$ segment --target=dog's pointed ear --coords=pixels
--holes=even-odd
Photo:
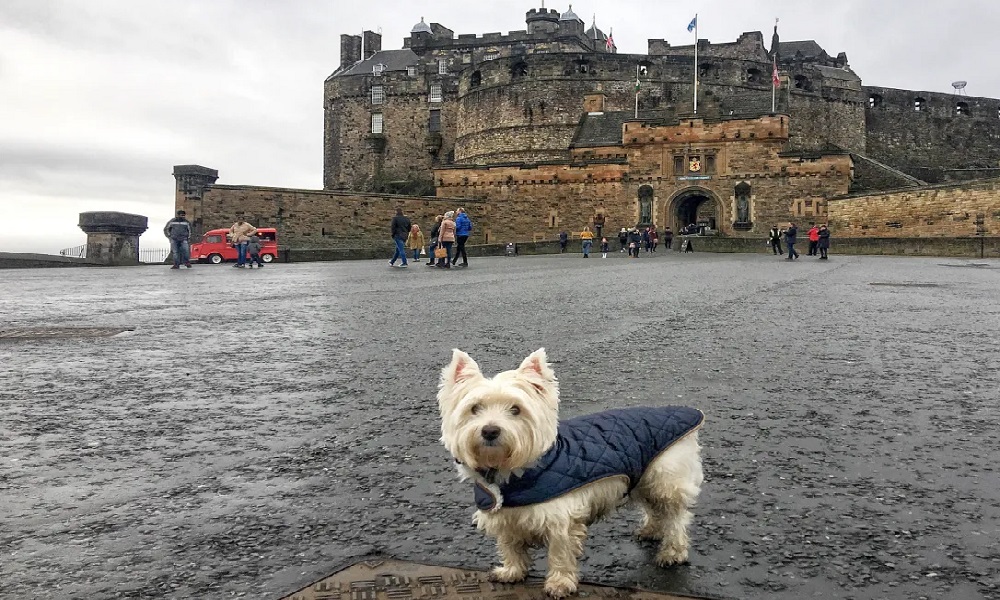
[[[545,392],[547,388],[554,389],[557,383],[554,371],[551,368],[547,360],[547,356],[544,348],[540,348],[524,359],[518,369],[518,373],[529,381],[541,392]]]
[[[454,348],[451,362],[442,370],[440,384],[440,388],[445,389],[449,389],[460,383],[476,377],[482,377],[481,371],[477,363],[466,353]]]

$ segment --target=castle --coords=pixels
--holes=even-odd
[[[278,208],[266,187],[241,198],[250,215],[273,224],[283,218],[289,229],[336,244],[344,221],[367,226],[368,211],[383,201],[408,206],[420,218],[431,218],[439,209],[430,197],[475,204],[481,226],[473,241],[551,239],[561,230],[578,231],[584,226],[682,225],[701,222],[724,236],[759,238],[773,223],[837,220],[836,206],[848,207],[839,227],[863,235],[902,235],[895,223],[867,225],[852,198],[880,193],[880,207],[897,206],[917,224],[939,223],[936,235],[973,235],[967,208],[959,221],[914,213],[908,198],[930,188],[941,202],[968,195],[965,181],[1000,176],[1000,100],[865,86],[843,52],[831,56],[815,41],[781,41],[776,28],[768,44],[761,32],[744,33],[733,43],[697,42],[698,91],[695,109],[695,46],[652,39],[644,55],[619,54],[612,39],[593,23],[588,27],[570,8],[564,12],[542,8],[527,11],[525,31],[460,35],[439,24],[419,20],[399,50],[382,50],[380,34],[341,35],[341,63],[324,83],[324,192],[328,201],[313,200],[308,211],[314,222],[292,222],[287,204],[294,190],[279,194],[284,204]],[[178,204],[206,214],[236,207],[203,201],[215,178],[197,178],[197,167],[178,167]],[[1000,200],[980,193],[970,209],[1000,222]],[[774,64],[781,84],[772,98]],[[379,228],[389,212],[378,210]]]

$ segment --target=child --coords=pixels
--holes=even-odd
[[[420,252],[424,248],[425,244],[424,236],[417,224],[413,224],[409,233],[405,244],[406,248],[413,252],[413,259],[415,262],[419,262]]]
[[[248,267],[252,269],[255,260],[260,268],[264,266],[263,262],[260,256],[261,248],[262,248],[259,236],[254,234],[249,237],[247,248],[247,252],[249,255]]]
[[[602,258],[606,259],[609,251],[609,244],[607,238],[603,237],[601,241],[601,246]]]

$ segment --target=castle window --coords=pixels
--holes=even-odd
[[[371,89],[371,101],[373,105],[383,104],[384,100],[384,87],[381,85],[373,85]]]
[[[429,111],[428,131],[433,133],[441,131],[441,111],[437,109]]]
[[[715,64],[709,63],[701,63],[699,66],[699,76],[702,78],[706,78],[710,76],[717,78],[719,77],[719,72],[718,68]]]
[[[674,156],[674,171],[675,175],[684,175],[684,166],[685,160],[684,156]]]
[[[881,95],[876,94],[872,94],[869,98],[869,108],[874,109],[881,107],[883,103],[883,99]]]
[[[812,91],[812,85],[809,79],[802,75],[796,75],[794,79],[794,84],[795,88],[805,91]]]
[[[447,59],[442,59],[438,61],[438,75],[444,75],[448,73],[448,63]]]
[[[371,128],[371,133],[376,134],[383,134],[383,126],[384,122],[382,113],[376,113],[372,115]]]
[[[418,70],[417,66],[408,66],[406,70],[407,74],[407,76],[412,77],[413,77],[417,76],[418,72]]]
[[[484,61],[488,61],[495,60],[500,58],[500,53],[496,51],[489,51],[491,52],[487,52],[484,56]]]
[[[528,75],[528,65],[522,62],[520,62],[511,67],[511,77],[515,79],[524,77]]]
[[[705,172],[708,174],[714,174],[716,169],[716,159],[715,155],[707,155],[706,157]]]
[[[442,84],[433,84],[430,86],[430,90],[429,101],[432,103],[439,103],[443,101]]]
[[[966,102],[959,102],[956,106],[956,115],[963,115],[967,116],[972,114],[971,113],[969,106]]]
[[[462,63],[465,64],[471,64],[472,60],[472,53],[463,53],[462,58]]]
[[[387,65],[380,63],[373,66],[373,74],[376,76],[381,76],[387,68]]]
[[[762,71],[756,68],[750,68],[747,72],[747,82],[753,84],[760,84],[764,83],[763,75]]]
[[[481,72],[477,70],[477,71],[473,72],[470,78],[470,88],[477,88],[481,85],[482,81],[482,76]]]
[[[582,60],[583,61],[578,61],[577,66],[577,72],[584,74],[591,72],[590,64],[588,61]]]
[[[922,112],[926,107],[926,101],[923,97],[918,97],[914,99],[914,104],[913,104],[915,112]]]

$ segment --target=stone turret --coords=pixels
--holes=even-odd
[[[560,13],[554,9],[549,9],[541,8],[539,9],[531,9],[526,14],[526,18],[527,30],[529,34],[542,33],[556,33],[559,29],[559,25]]]
[[[80,214],[79,227],[88,235],[86,255],[90,261],[109,266],[139,265],[139,236],[148,229],[148,218],[144,216],[117,212],[86,212]]]

